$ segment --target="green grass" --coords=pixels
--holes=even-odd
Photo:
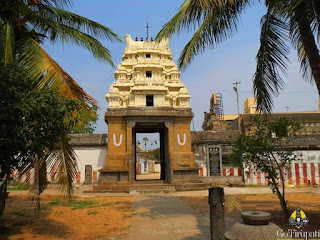
[[[50,201],[52,202],[49,202],[49,205],[60,205],[62,203],[62,199],[56,198],[55,198]]]
[[[10,182],[8,185],[8,191],[22,191],[27,190],[29,189],[29,185],[20,183],[18,182]]]
[[[41,210],[48,210],[50,208],[47,206],[41,206]]]
[[[97,206],[98,202],[96,201],[72,201],[64,205],[67,207],[71,207],[73,211],[74,210],[79,209],[83,209],[87,207],[89,208],[90,207],[92,208],[93,206]]]
[[[95,215],[99,212],[98,211],[94,211],[90,210],[92,211],[88,211],[88,215]]]
[[[109,203],[101,204],[100,205],[98,201],[77,201],[71,200],[73,201],[68,201],[63,199],[57,198],[53,198],[49,204],[50,205],[59,205],[65,207],[69,207],[73,210],[88,208],[90,209],[100,207],[112,205]],[[91,211],[93,212],[95,211]],[[94,214],[96,213],[92,213]]]

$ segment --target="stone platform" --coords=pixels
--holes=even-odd
[[[207,178],[204,182],[202,179],[176,180],[170,184],[166,183],[162,180],[144,180],[131,182],[127,181],[102,181],[97,184],[93,185],[93,189],[84,191],[84,193],[125,193],[139,194],[162,193],[169,193],[181,191],[192,191],[205,190],[210,187],[217,186],[226,186],[230,183],[227,182],[229,178],[224,178],[219,181],[213,182],[208,182]],[[221,181],[224,179],[226,181]]]

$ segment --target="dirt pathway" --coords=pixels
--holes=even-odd
[[[159,240],[170,239],[175,240],[190,239],[210,239],[210,235],[209,219],[202,214],[196,212],[191,208],[182,203],[180,200],[168,195],[137,195],[134,196],[133,213],[130,230],[129,231],[129,240],[137,240],[135,239],[144,240]]]

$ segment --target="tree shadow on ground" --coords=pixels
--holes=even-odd
[[[0,232],[1,239],[8,239],[13,237],[20,238],[19,235],[23,234],[23,238],[22,236],[21,239],[25,239],[32,238],[39,236],[43,237],[48,236],[59,238],[65,238],[69,234],[71,229],[66,225],[53,220],[49,218],[49,215],[52,214],[52,210],[48,207],[48,203],[42,202],[43,209],[38,216],[34,210],[34,205],[32,205],[32,197],[20,196],[10,196],[7,200],[7,204],[5,212],[1,219]]]

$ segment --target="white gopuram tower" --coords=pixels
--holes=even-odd
[[[130,35],[125,35],[126,47],[122,60],[114,74],[116,81],[110,87],[109,92],[106,96],[109,103],[108,109],[126,108],[129,107],[145,107],[149,105],[156,107],[172,107],[176,109],[183,109],[190,108],[189,102],[190,97],[184,83],[179,80],[180,73],[175,63],[173,62],[171,52],[169,48],[169,41],[164,41],[157,43],[148,40],[144,41],[133,41]]]
[[[193,117],[189,102],[190,98],[185,85],[180,80],[180,73],[175,63],[173,62],[168,40],[157,43],[149,40],[143,41],[133,40],[130,35],[125,35],[126,45],[122,60],[114,74],[116,81],[109,87],[109,93],[105,95],[109,105],[105,114],[105,119],[108,125],[108,150],[105,167],[100,170],[102,182],[126,182],[130,184],[136,180],[136,133],[150,133],[159,132],[160,139],[161,180],[169,183],[178,180],[198,177],[198,169],[194,164],[194,157],[191,147],[191,140],[190,123]]]

